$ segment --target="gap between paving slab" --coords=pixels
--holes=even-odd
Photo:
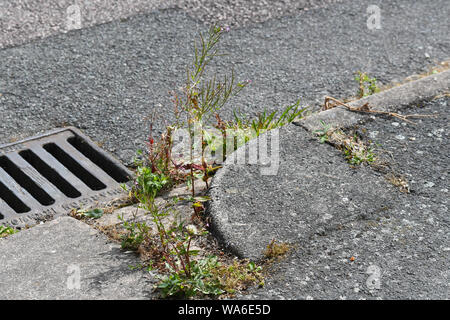
[[[351,112],[339,107],[314,115],[293,125],[280,129],[280,165],[277,176],[262,176],[258,165],[236,165],[230,156],[213,179],[209,193],[212,199],[208,205],[208,212],[211,217],[211,225],[214,233],[226,247],[239,256],[256,260],[264,259],[263,251],[272,239],[289,242],[303,241],[316,234],[326,234],[326,230],[331,230],[356,219],[369,219],[383,216],[383,212],[396,200],[391,196],[398,191],[381,176],[368,167],[362,167],[357,170],[350,168],[339,151],[328,145],[321,145],[313,135],[312,131],[322,129],[321,119],[334,128],[354,126],[371,115]],[[450,70],[428,77],[399,86],[354,102],[349,105],[356,107],[366,103],[378,110],[398,111],[407,106],[430,99],[450,88]],[[244,147],[248,154],[248,146],[257,141],[252,141]]]
[[[124,230],[123,225],[123,221],[131,222],[144,223],[151,228],[156,236],[157,227],[154,222],[152,215],[138,204],[133,204],[115,209],[110,213],[106,213],[97,219],[88,219],[84,221],[107,234],[116,240],[120,240],[121,235]],[[158,207],[163,208],[170,206],[171,210],[171,214],[161,218],[161,221],[168,229],[174,222],[178,224],[182,222],[188,226],[192,220],[193,211],[191,202],[187,198],[191,196],[191,190],[186,187],[186,184],[182,184],[166,192],[155,198],[155,203]],[[195,186],[196,196],[200,196],[204,195],[206,188],[205,183],[200,180],[195,180]],[[175,203],[171,203],[174,198],[179,200]]]

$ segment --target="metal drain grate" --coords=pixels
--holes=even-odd
[[[0,146],[0,225],[5,224],[16,226],[30,225],[48,216],[52,216],[66,212],[72,208],[108,201],[123,193],[120,184],[129,181],[132,174],[129,170],[102,150],[76,128],[69,127],[14,143]]]

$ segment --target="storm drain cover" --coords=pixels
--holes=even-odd
[[[77,129],[72,127],[68,127],[39,136],[6,145],[0,145],[0,225],[22,226],[32,224],[49,216],[53,216],[64,213],[73,208],[85,207],[98,203],[106,202],[124,193],[119,184],[129,181],[132,174],[128,169],[101,149]]]

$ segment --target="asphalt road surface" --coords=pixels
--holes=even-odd
[[[448,22],[450,3],[445,0],[411,2],[407,0],[377,1],[228,1],[220,5],[213,1],[180,1],[175,3],[156,1],[99,1],[79,2],[82,28],[67,32],[67,8],[70,2],[44,1],[37,5],[30,1],[1,2],[0,93],[0,143],[6,143],[61,126],[74,125],[129,165],[137,149],[143,147],[148,133],[148,116],[155,110],[160,117],[154,127],[156,132],[173,119],[169,90],[183,86],[185,68],[192,56],[192,42],[200,30],[205,31],[208,23],[219,21],[233,28],[225,36],[220,48],[229,55],[218,60],[213,67],[219,72],[227,72],[233,67],[239,80],[251,79],[253,83],[226,107],[225,114],[230,115],[233,108],[239,108],[245,114],[252,116],[266,108],[271,110],[291,103],[301,98],[303,104],[313,106],[322,103],[324,96],[346,97],[355,93],[358,88],[353,78],[357,70],[368,72],[382,83],[388,83],[422,71],[448,58],[449,47]],[[366,11],[371,4],[380,7],[380,29],[367,28],[370,14]],[[70,17],[77,13],[70,10]]]

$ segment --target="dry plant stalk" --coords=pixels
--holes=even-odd
[[[434,97],[434,100],[439,99],[445,97],[450,97],[450,92],[445,92],[443,93],[438,95]]]
[[[291,248],[292,247],[288,243],[282,242],[277,243],[275,239],[272,239],[270,243],[268,244],[264,253],[265,257],[269,259],[273,259],[280,258],[286,255]]]
[[[368,103],[366,103],[359,107],[353,107],[339,100],[332,97],[327,96],[325,99],[323,110],[328,110],[340,105],[353,112],[358,112],[378,114],[382,114],[387,115],[398,118],[408,123],[415,124],[415,123],[407,118],[416,117],[418,118],[423,117],[434,117],[438,115],[422,115],[418,114],[404,115],[397,113],[385,111],[375,110],[371,109]],[[334,104],[330,103],[331,100]]]
[[[386,177],[387,181],[391,183],[393,185],[399,188],[400,191],[404,193],[410,193],[410,188],[409,184],[407,180],[404,176],[392,173]]]

